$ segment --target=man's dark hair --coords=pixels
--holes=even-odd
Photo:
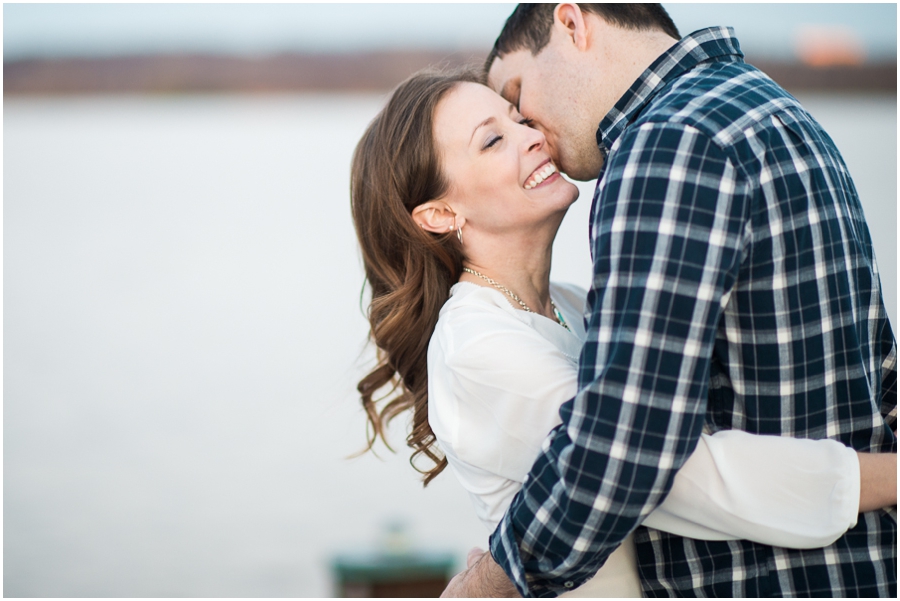
[[[507,20],[486,61],[484,69],[486,74],[495,60],[503,55],[523,49],[528,49],[534,57],[549,43],[553,21],[553,14],[556,4],[519,4]],[[577,4],[583,12],[598,15],[610,24],[622,28],[636,30],[660,30],[677,40],[681,38],[677,28],[661,4],[633,3],[635,4]]]

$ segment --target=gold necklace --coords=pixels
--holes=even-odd
[[[504,292],[521,306],[525,312],[535,313],[514,292],[493,279],[467,267],[463,267],[463,271],[467,272],[483,279],[496,288]],[[558,323],[571,332],[571,328],[569,327],[561,313],[551,298],[550,303]]]

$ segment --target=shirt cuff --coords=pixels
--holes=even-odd
[[[557,578],[545,579],[538,583],[534,577],[529,578],[520,555],[519,544],[513,528],[511,519],[508,512],[490,538],[490,552],[495,561],[504,571],[513,583],[520,595],[524,597],[543,598],[552,598],[568,592],[576,588],[591,578],[593,574],[589,573],[584,574],[581,582],[573,579]]]
[[[504,571],[513,583],[522,597],[532,597],[527,585],[523,563],[519,554],[518,542],[514,534],[510,518],[507,512],[490,538],[490,551],[494,560]]]

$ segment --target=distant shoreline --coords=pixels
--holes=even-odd
[[[197,93],[361,92],[390,90],[416,70],[433,65],[458,66],[469,63],[479,66],[488,51],[477,49],[457,52],[421,51],[386,51],[350,54],[285,54],[261,57],[247,57],[200,55],[165,55],[98,58],[34,59],[4,62],[3,96],[28,95]],[[897,93],[897,61],[850,66],[812,67],[803,64],[758,60],[748,57],[747,61],[761,69],[789,91],[868,92]]]

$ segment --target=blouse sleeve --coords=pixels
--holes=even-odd
[[[478,516],[491,529],[500,520],[522,483],[550,430],[559,424],[558,407],[576,393],[576,358],[568,356],[508,310],[498,307],[481,307],[471,311],[459,311],[439,321],[429,352],[429,420],[440,445],[462,485],[470,494]]]
[[[793,548],[815,548],[831,544],[857,523],[860,489],[859,463],[855,451],[837,441],[754,435],[732,430],[701,436],[695,451],[677,474],[669,497],[644,521],[644,525],[692,538],[708,540],[745,539],[769,545]]]
[[[558,412],[560,404],[572,396],[576,388],[574,363],[555,347],[525,325],[517,323],[515,318],[486,319],[478,314],[459,321],[446,356],[446,366],[455,376],[461,423],[454,444],[458,454],[471,462],[505,477],[521,481],[540,449],[541,444],[551,429],[560,423]]]
[[[551,429],[560,424],[559,406],[576,394],[576,361],[507,310],[496,308],[460,313],[440,322],[436,334],[437,349],[429,349],[429,363],[452,380],[449,393],[430,400],[429,419],[454,472],[470,495],[480,519],[491,529],[499,522],[530,469]],[[725,431],[701,437],[696,449],[675,477],[674,485],[664,502],[644,520],[644,525],[691,538],[706,540],[746,539],[765,544],[794,548],[813,548],[830,544],[856,523],[860,484],[858,458],[853,450],[836,441],[753,435],[738,431]]]

